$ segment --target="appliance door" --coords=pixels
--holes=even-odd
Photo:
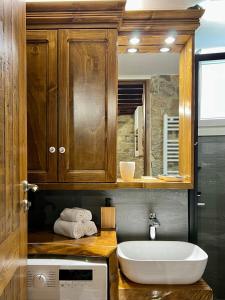
[[[80,260],[74,259],[28,259],[28,274],[27,278],[28,292],[28,300],[103,300],[107,300],[107,264],[105,260],[95,259],[92,260],[89,258]]]

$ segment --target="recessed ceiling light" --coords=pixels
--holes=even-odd
[[[135,53],[139,50],[136,48],[128,48],[127,52],[128,51],[130,53]]]
[[[160,52],[165,53],[170,51],[170,48],[166,47],[162,47],[161,49],[160,47]]]
[[[140,40],[140,38],[136,37],[132,37],[129,41],[130,44],[135,45],[139,44]]]
[[[173,36],[168,36],[165,40],[166,45],[167,44],[171,44],[174,43],[175,39],[175,37]]]

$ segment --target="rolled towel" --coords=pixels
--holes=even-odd
[[[69,222],[62,220],[59,218],[55,221],[54,228],[54,232],[57,234],[64,235],[64,236],[76,239],[78,239],[84,236],[84,224],[81,222]]]
[[[72,222],[78,222],[83,221],[81,222],[89,221],[92,219],[92,215],[91,211],[84,209],[75,207],[73,208],[66,208],[61,212],[60,217],[62,220]]]
[[[97,233],[97,228],[94,222],[92,221],[88,221],[83,223],[84,225],[84,235],[89,236],[93,235]]]

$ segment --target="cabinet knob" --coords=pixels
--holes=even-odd
[[[59,151],[61,154],[65,153],[65,147],[61,147],[60,146]]]
[[[49,149],[50,154],[51,153],[55,153],[56,149],[55,147],[51,146]]]

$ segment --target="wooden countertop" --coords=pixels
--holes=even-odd
[[[45,255],[49,254],[56,255],[67,255],[86,256],[105,257],[109,257],[117,247],[116,231],[107,231],[101,230],[98,234],[90,237],[85,237],[77,240],[68,238],[55,234],[50,231],[41,231],[28,234],[28,255],[41,254]]]
[[[145,300],[150,299],[183,300],[212,300],[213,296],[212,289],[208,286],[206,282],[202,279],[196,283],[191,285],[154,285],[156,284],[148,285],[144,285],[135,283],[130,281],[119,271],[119,300],[138,300],[136,299]],[[158,292],[158,297],[155,296]]]

